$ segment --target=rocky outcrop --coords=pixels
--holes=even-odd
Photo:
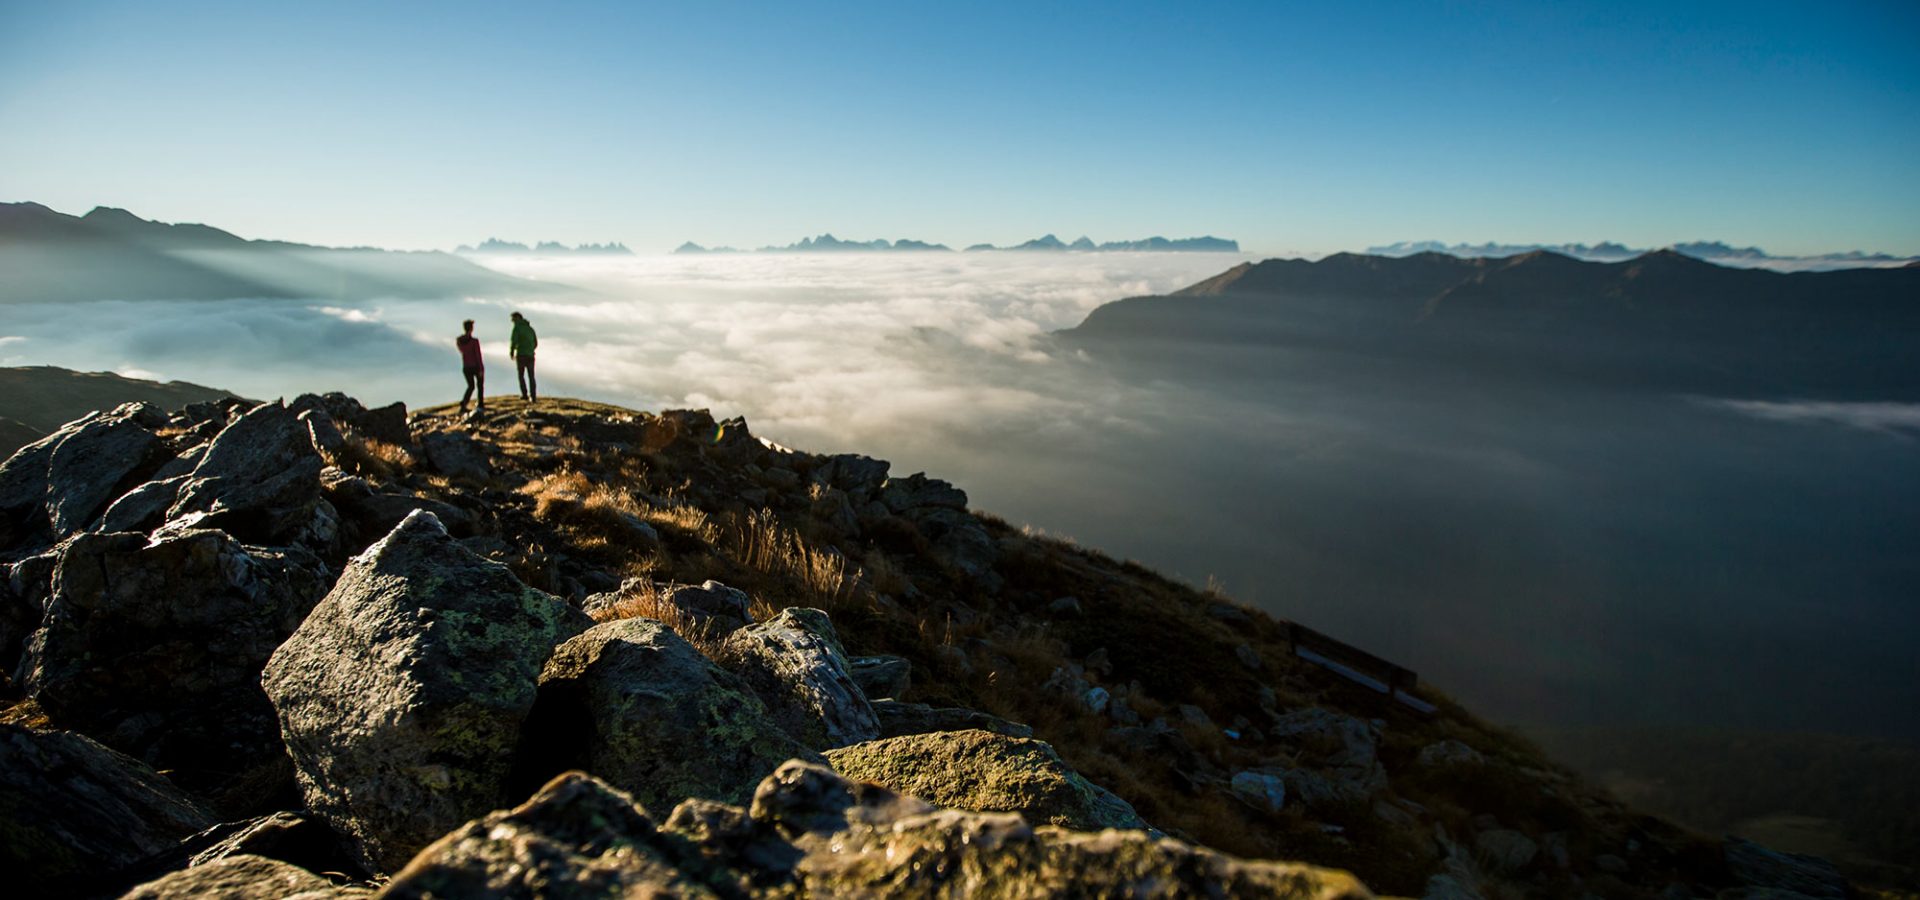
[[[431,514],[415,513],[353,561],[295,634],[272,656],[261,681],[274,705],[306,805],[350,839],[362,863],[373,871],[391,871],[447,829],[500,804],[522,725],[533,706],[539,672],[557,644],[589,625],[585,617],[556,599],[522,584],[503,566],[477,556],[454,540]]]
[[[1052,827],[1033,827],[1016,815],[944,811],[881,787],[848,781],[819,766],[791,761],[757,787],[749,810],[706,802],[682,804],[663,827],[619,791],[582,773],[559,777],[519,808],[490,814],[435,843],[392,880],[386,895],[396,898],[458,897],[739,896],[749,894],[837,897],[1248,896],[1326,900],[1372,896],[1345,873],[1294,864],[1247,862],[1139,832],[1076,833]]]
[[[478,441],[464,434],[455,432],[435,432],[422,438],[420,444],[428,465],[436,472],[449,478],[471,482],[484,482],[492,470],[486,450]]]
[[[527,729],[529,742],[521,757],[521,785],[568,768],[583,768],[636,795],[647,807],[664,809],[693,796],[742,803],[761,779],[788,758],[814,756],[807,748],[788,737],[744,681],[717,666],[658,621],[636,618],[600,624],[561,645],[546,664],[540,680],[539,705]]]
[[[1727,837],[1724,846],[1724,857],[1728,871],[1738,885],[1772,893],[1763,895],[1789,900],[1812,898],[1816,900],[1843,900],[1854,895],[1846,879],[1830,861],[1819,857],[1775,851],[1739,837]]]
[[[198,900],[205,897],[227,900],[327,900],[331,898],[370,897],[373,891],[362,888],[339,888],[328,880],[296,866],[273,859],[244,853],[175,872],[136,887],[123,896],[121,900]]]
[[[264,403],[250,409],[218,432],[180,490],[166,517],[170,523],[185,519],[194,527],[223,529],[244,541],[261,544],[284,544],[300,541],[323,546],[334,538],[330,530],[331,511],[322,509],[319,475],[324,462],[312,442],[308,427],[293,410],[279,403]]]
[[[1046,743],[975,730],[902,736],[874,741],[828,752],[828,759],[834,770],[847,777],[871,782],[948,807],[985,812],[1015,812],[1037,822],[1084,830],[1108,828],[1144,829],[1148,827],[1125,801],[1077,774]]]
[[[212,815],[144,764],[76,734],[40,732],[0,723],[0,860],[7,867],[9,888],[30,896],[69,894],[103,876],[172,847],[177,842],[213,824]]]
[[[66,535],[85,527],[115,498],[146,479],[175,454],[153,430],[165,424],[165,415],[152,404],[127,404],[74,428],[56,447],[48,460],[46,510],[54,535]]]
[[[220,531],[182,531],[151,542],[140,534],[80,534],[60,547],[39,627],[27,638],[18,671],[23,690],[60,722],[159,767],[211,773],[243,770],[279,758],[281,746],[274,713],[259,685],[260,672],[276,648],[293,633],[326,589],[330,573],[320,560],[300,548],[269,549],[243,546]]]
[[[1387,777],[1378,757],[1379,734],[1373,724],[1350,715],[1316,707],[1274,716],[1266,733],[1269,738],[1293,746],[1304,765],[1286,773],[1289,791],[1309,805],[1333,803],[1362,803],[1388,787]]]
[[[819,751],[878,738],[879,726],[870,703],[852,678],[850,662],[826,613],[816,609],[790,608],[768,621],[735,631],[725,641],[725,653],[734,671],[742,675],[764,701],[782,727],[798,741]]]

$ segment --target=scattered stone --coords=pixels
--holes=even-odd
[[[393,871],[433,839],[461,822],[499,805],[521,725],[533,707],[540,669],[560,641],[584,629],[590,621],[557,599],[523,585],[502,565],[477,557],[454,540],[431,514],[415,513],[355,560],[297,631],[272,657],[261,680],[276,709],[306,806],[351,840],[356,856],[371,871]]]
[[[280,758],[281,744],[274,712],[258,684],[265,662],[304,619],[326,589],[330,575],[324,563],[303,549],[245,547],[221,531],[187,530],[150,541],[141,534],[82,534],[61,545],[42,621],[25,643],[20,666],[23,690],[60,723],[158,766],[216,775],[244,771]]]
[[[1532,864],[1539,851],[1538,844],[1522,833],[1505,828],[1478,832],[1474,842],[1475,850],[1490,870],[1503,873],[1515,873],[1525,869]]]
[[[1214,727],[1213,721],[1203,709],[1195,705],[1189,704],[1181,704],[1178,708],[1181,720],[1190,725],[1203,728],[1210,728]]]
[[[987,812],[1017,812],[1032,820],[1084,830],[1107,828],[1144,829],[1148,827],[1125,801],[1073,772],[1048,743],[975,730],[887,738],[827,752],[834,770],[847,777],[868,781],[948,807]]]
[[[699,585],[671,585],[665,589],[663,599],[698,624],[709,626],[724,634],[753,623],[750,598],[745,592],[715,580],[708,580]]]
[[[849,661],[852,678],[866,697],[874,699],[883,698],[897,698],[905,694],[911,683],[911,662],[904,657],[889,655],[853,657]]]
[[[1050,615],[1065,617],[1079,617],[1082,613],[1082,607],[1077,597],[1069,595],[1056,598],[1048,604],[1047,611]]]
[[[214,824],[210,813],[145,765],[80,735],[66,732],[39,732],[0,723],[0,829],[5,829],[0,851],[12,888],[30,895],[76,893],[83,884],[173,847],[177,842]]]
[[[428,465],[436,472],[451,479],[474,482],[485,482],[492,471],[486,450],[479,442],[464,434],[456,432],[434,432],[422,438],[420,444]]]
[[[785,734],[742,678],[721,669],[660,622],[635,617],[600,624],[561,645],[546,664],[540,680],[540,697],[520,752],[520,784],[569,768],[584,768],[631,792],[650,808],[667,809],[690,796],[744,803],[757,783],[787,758],[819,758]]]
[[[1424,746],[1418,755],[1416,764],[1422,768],[1441,769],[1456,767],[1478,766],[1485,762],[1483,755],[1465,743],[1454,739],[1448,739]]]
[[[880,737],[887,737],[948,731],[983,730],[1012,737],[1027,738],[1032,736],[1032,728],[981,711],[964,708],[934,708],[922,703],[906,703],[890,700],[871,701],[880,727]]]
[[[1841,900],[1854,895],[1846,879],[1830,861],[1820,857],[1775,851],[1754,842],[1735,836],[1725,838],[1723,848],[1728,872],[1738,885],[1787,892],[1818,900]]]
[[[1247,669],[1258,672],[1262,669],[1263,665],[1261,658],[1257,651],[1248,644],[1243,643],[1235,646],[1234,651],[1237,660]]]
[[[1286,794],[1284,778],[1272,772],[1255,770],[1243,770],[1234,774],[1229,783],[1233,793],[1256,808],[1271,812],[1278,812],[1284,807]]]
[[[736,631],[726,639],[725,649],[732,668],[752,686],[784,729],[798,741],[819,751],[878,738],[879,726],[869,702],[853,678],[849,661],[827,614],[817,609],[789,608],[771,620]]]
[[[1271,739],[1296,745],[1303,759],[1322,770],[1318,777],[1325,781],[1336,797],[1359,801],[1387,789],[1387,776],[1377,756],[1378,734],[1375,726],[1359,718],[1319,708],[1305,708],[1273,719],[1266,735]],[[1289,776],[1291,785],[1304,800],[1321,793],[1309,784],[1316,774],[1297,771]]]

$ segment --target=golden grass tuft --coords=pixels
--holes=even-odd
[[[343,435],[344,439],[334,461],[344,470],[355,475],[382,480],[390,480],[407,474],[415,468],[415,461],[411,453],[405,448],[349,431]]]
[[[725,635],[710,623],[700,620],[684,609],[670,602],[657,583],[647,582],[626,593],[615,603],[594,613],[593,617],[598,623],[637,618],[643,618],[661,622],[711,659],[718,660],[722,658]]]

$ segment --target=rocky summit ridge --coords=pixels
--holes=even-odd
[[[1592,897],[1850,897],[1855,890],[1825,862],[1698,835],[1630,810],[1424,686],[1421,713],[1301,660],[1283,623],[1226,599],[972,510],[959,487],[864,456],[808,454],[755,438],[744,421],[686,410],[649,414],[578,401],[506,402],[473,419],[326,394],[257,404],[230,398],[169,410],[139,402],[93,412],[22,448],[0,467],[0,850],[13,896],[250,897],[965,896]]]

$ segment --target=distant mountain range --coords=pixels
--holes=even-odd
[[[425,297],[560,290],[558,286],[512,278],[443,252],[391,252],[374,248],[329,248],[273,240],[248,240],[205,224],[166,224],[143,219],[121,208],[97,207],[83,216],[68,215],[31,202],[0,205],[0,303],[175,299],[314,298]]]
[[[495,238],[490,238],[477,245],[461,245],[453,252],[464,255],[632,255],[632,251],[621,243],[593,244],[589,243],[571,247],[555,242],[540,242],[531,246],[522,243],[505,241]]]
[[[1730,265],[1798,270],[1811,270],[1906,264],[1920,261],[1920,257],[1902,257],[1881,253],[1868,253],[1856,250],[1801,257],[1773,255],[1757,247],[1735,247],[1719,241],[1693,241],[1674,245],[1666,249],[1698,259]],[[1397,257],[1432,252],[1467,258],[1503,258],[1542,250],[1588,261],[1615,262],[1634,258],[1652,251],[1644,248],[1631,248],[1615,241],[1595,244],[1530,244],[1466,243],[1446,244],[1436,241],[1412,241],[1369,247],[1367,254]]]
[[[1614,263],[1590,262],[1543,250],[1502,258],[1464,258],[1432,251],[1401,257],[1339,253],[1317,261],[1281,259],[1241,265],[1171,295],[1124,299],[1098,307],[1077,327],[1059,334],[1063,340],[1122,351],[1193,347],[1286,347],[1425,361],[1531,379],[1561,377],[1647,386],[1673,391],[1797,397],[1838,396],[1855,399],[1920,399],[1920,269],[1912,266],[1786,273],[1718,265],[1665,249]]]
[[[1208,236],[1178,239],[1159,237],[1096,244],[1084,235],[1071,243],[1062,241],[1052,233],[1020,244],[1004,247],[988,244],[977,244],[966,247],[966,252],[999,251],[1116,252],[1123,251],[1146,252],[1239,252],[1237,241]],[[830,234],[823,234],[784,246],[766,246],[754,251],[763,253],[928,251],[952,252],[948,245],[908,239],[860,241],[841,240]],[[745,252],[729,247],[710,248],[688,241],[674,250],[676,254],[725,253]]]

